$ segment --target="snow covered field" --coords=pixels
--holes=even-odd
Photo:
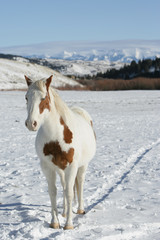
[[[61,97],[70,105],[78,105],[85,108],[92,115],[97,138],[97,152],[87,171],[84,194],[86,214],[82,216],[74,214],[74,230],[64,231],[63,228],[65,220],[61,215],[62,211],[62,189],[60,185],[59,178],[57,178],[59,219],[61,224],[62,229],[56,230],[49,228],[49,224],[51,219],[50,212],[50,202],[47,190],[47,183],[41,171],[38,159],[36,155],[34,145],[35,133],[29,132],[25,127],[24,122],[26,117],[25,100],[24,98],[25,92],[0,92],[0,107],[1,111],[0,120],[0,224],[0,239],[6,240],[17,239],[39,239],[43,240],[54,239],[58,240],[67,239],[74,239],[129,240],[133,239],[146,240],[160,240],[160,91],[154,91],[85,92],[76,92],[72,91],[60,92]],[[72,211],[76,211],[75,206]]]

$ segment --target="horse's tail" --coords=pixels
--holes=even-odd
[[[77,175],[75,179],[74,190],[74,203],[76,203],[76,196],[77,194],[77,199],[79,194],[78,182]]]

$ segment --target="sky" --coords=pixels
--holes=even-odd
[[[0,47],[4,47],[26,45],[56,41],[101,41],[124,40],[134,39],[151,40],[160,40],[160,13],[160,0],[0,0]]]

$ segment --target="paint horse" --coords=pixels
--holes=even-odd
[[[64,199],[63,202],[63,216],[67,217],[64,229],[73,229],[72,216],[72,201],[74,193],[74,186],[77,186],[78,208],[77,214],[84,214],[83,195],[83,188],[86,171],[89,162],[94,156],[96,148],[96,143],[95,136],[92,124],[92,120],[88,113],[84,109],[76,107],[70,109],[54,89],[50,86],[53,76],[51,76],[46,80],[40,80],[32,83],[32,80],[25,76],[28,87],[28,90],[26,94],[28,117],[25,123],[28,129],[32,131],[38,131],[35,144],[37,154],[40,159],[41,167],[48,183],[48,190],[50,197],[52,209],[51,210],[52,218],[50,227],[55,228],[59,228],[60,226],[58,219],[58,213],[56,203],[56,195],[57,191],[56,186],[56,173],[59,174],[63,188]]]

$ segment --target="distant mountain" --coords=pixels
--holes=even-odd
[[[150,58],[160,57],[160,40],[122,40],[120,41],[106,41],[94,42],[84,41],[74,42],[76,41],[70,42],[53,42],[23,46],[19,46],[3,48],[0,48],[0,53],[10,54],[14,54],[32,58],[34,57],[43,58],[48,58],[57,59],[70,60],[97,61],[103,60],[111,62],[130,62],[133,60],[137,60],[141,59]]]

